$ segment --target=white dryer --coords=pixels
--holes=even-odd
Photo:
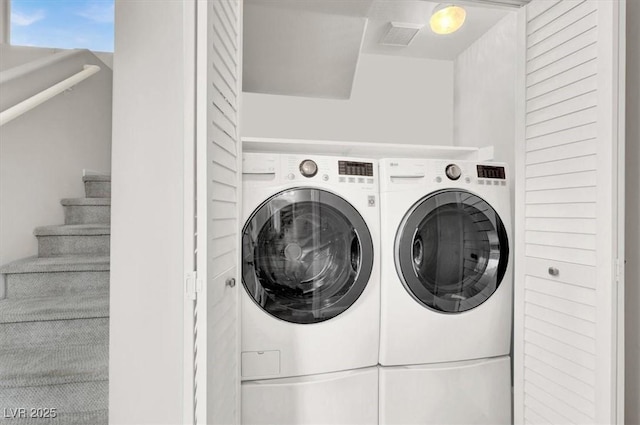
[[[421,159],[385,159],[380,161],[381,233],[381,329],[380,364],[384,366],[413,365],[495,357],[509,354],[512,322],[512,270],[510,204],[510,176],[505,164]]]
[[[379,425],[511,425],[511,397],[510,360],[509,356],[495,358],[420,365],[380,367],[380,400]]]
[[[378,361],[379,333],[379,247],[378,164],[375,160],[319,156],[246,153],[243,158],[243,171],[242,292],[242,347],[241,372],[243,381],[259,380],[317,374],[374,366]]]

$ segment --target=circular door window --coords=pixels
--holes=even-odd
[[[370,277],[373,265],[373,247],[371,235],[363,219],[353,206],[338,196],[323,190],[307,188],[297,188],[278,193],[260,205],[248,220],[243,230],[242,253],[243,283],[248,293],[259,307],[274,317],[293,323],[306,324],[321,322],[333,318],[348,309],[364,291]]]
[[[428,195],[413,206],[403,219],[395,240],[396,265],[399,275],[408,292],[422,305],[433,310],[446,313],[459,313],[475,308],[488,299],[498,288],[504,276],[508,263],[509,249],[506,231],[502,221],[493,208],[480,197],[464,190],[444,190]]]

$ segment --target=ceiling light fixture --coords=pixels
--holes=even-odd
[[[461,28],[465,21],[466,15],[465,9],[459,6],[448,4],[441,4],[436,6],[430,19],[430,26],[433,32],[437,34],[450,34]]]

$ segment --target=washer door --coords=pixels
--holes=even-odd
[[[457,313],[473,309],[488,299],[498,288],[506,271],[509,253],[507,234],[501,219],[492,207],[480,197],[464,190],[444,190],[428,195],[413,206],[405,216],[398,231],[395,242],[396,268],[405,287],[414,298],[425,307],[444,313]]]
[[[338,196],[323,190],[308,188],[297,188],[278,193],[263,203],[248,220],[243,230],[243,283],[248,293],[259,306],[270,315],[289,322],[303,324],[316,323],[333,318],[348,309],[363,292],[369,280],[373,265],[373,245],[370,233],[363,219],[353,206]]]

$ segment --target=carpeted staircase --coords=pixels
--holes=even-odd
[[[84,176],[85,198],[61,200],[65,215],[65,225],[39,227],[33,232],[38,239],[38,256],[17,261],[0,268],[6,284],[6,298],[0,301],[0,424],[15,425],[81,425],[100,425],[108,423],[109,266],[110,214],[110,177],[102,175]],[[45,419],[31,416],[53,416],[45,409],[55,409],[55,418]]]

